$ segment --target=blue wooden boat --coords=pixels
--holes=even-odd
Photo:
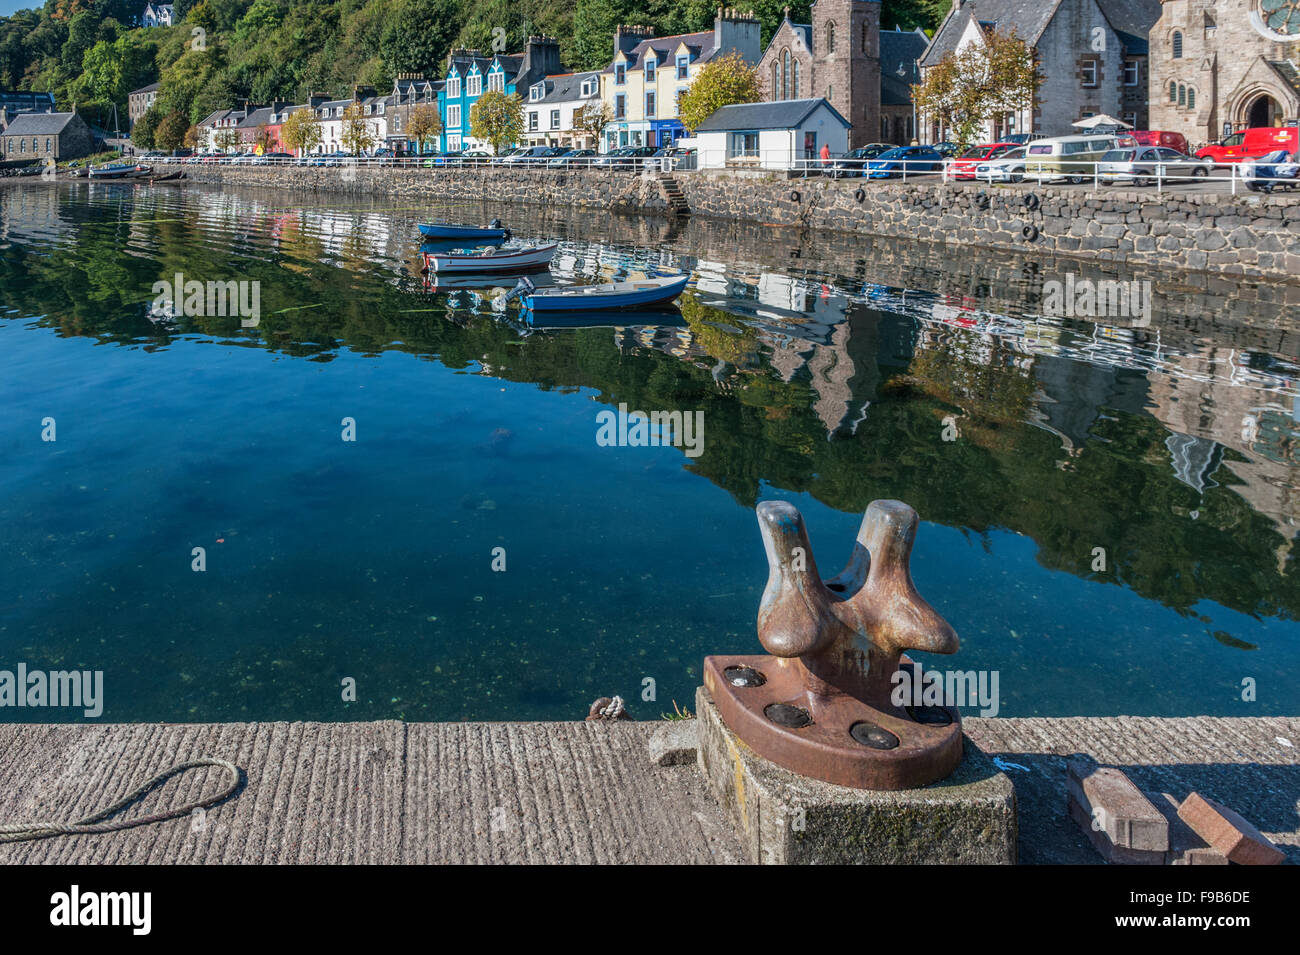
[[[467,251],[489,247],[499,246],[506,242],[504,238],[477,240],[476,241],[427,239],[422,241],[419,247],[421,255],[457,251]]]
[[[571,286],[538,293],[525,276],[516,288],[525,310],[532,312],[559,312],[604,311],[646,308],[671,302],[684,290],[689,281],[690,275],[680,275],[584,286]]]
[[[494,220],[486,227],[476,227],[460,226],[443,223],[419,223],[418,228],[422,235],[429,239],[447,240],[488,239],[508,239],[511,235],[510,230],[502,228],[499,220]]]

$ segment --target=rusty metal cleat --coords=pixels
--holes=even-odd
[[[758,613],[758,638],[770,655],[706,657],[703,679],[723,721],[739,739],[770,761],[802,775],[853,788],[877,790],[914,789],[945,778],[957,768],[963,756],[961,718],[955,707],[896,705],[891,698],[896,671],[913,665],[905,650],[952,654],[960,645],[954,629],[914,590],[909,563],[918,519],[914,509],[899,501],[879,500],[868,506],[849,563],[839,575],[824,582],[817,570],[801,514],[788,502],[763,502],[756,509],[771,571]]]

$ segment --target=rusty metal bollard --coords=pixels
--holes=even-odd
[[[918,519],[915,510],[899,501],[879,500],[868,506],[849,563],[838,576],[824,582],[817,571],[801,513],[787,502],[763,502],[756,509],[769,563],[769,578],[758,613],[758,637],[770,655],[706,657],[703,680],[723,721],[738,738],[766,759],[802,775],[858,789],[891,790],[917,788],[944,778],[958,767],[963,753],[960,713],[953,707],[896,705],[891,700],[894,673],[912,665],[904,650],[954,654],[960,645],[955,631],[914,589],[909,564]]]

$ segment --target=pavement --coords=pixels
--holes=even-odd
[[[36,819],[70,821],[91,814],[175,763],[205,755],[232,760],[246,773],[246,785],[226,802],[186,817],[106,834],[62,836],[0,846],[0,863],[733,863],[743,860],[741,849],[694,763],[656,767],[648,754],[649,738],[663,722],[523,723],[384,723],[0,724],[0,824]],[[1300,718],[1118,718],[965,720],[969,737],[999,760],[1017,788],[1021,863],[1100,863],[1100,858],[1065,813],[1065,758],[1080,753],[1125,769],[1139,786],[1184,798],[1194,790],[1237,810],[1300,863]],[[188,771],[122,813],[126,818],[179,807],[222,787],[223,774],[214,768]]]

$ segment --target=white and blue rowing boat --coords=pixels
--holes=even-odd
[[[543,245],[519,248],[491,248],[475,253],[425,253],[426,270],[442,273],[465,273],[474,274],[523,272],[547,268],[559,244],[549,243]]]

